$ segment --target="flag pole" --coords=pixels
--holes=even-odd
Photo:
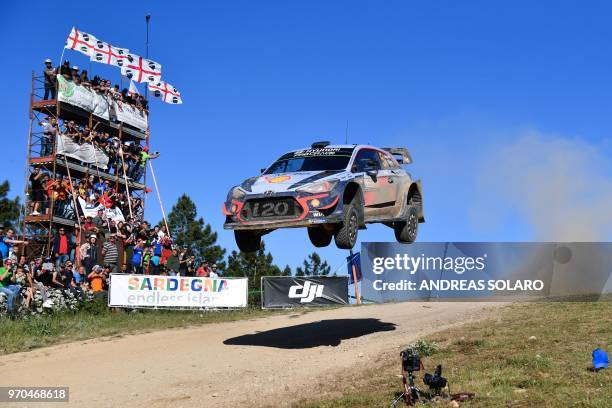
[[[149,28],[151,15],[148,13],[145,17],[146,23],[146,35],[145,58],[148,59],[149,55]],[[148,83],[145,89],[145,99],[148,100]]]
[[[350,252],[351,264],[352,274],[355,292],[357,305],[359,305],[362,303],[359,289],[359,285],[357,280],[357,276],[355,264],[354,265],[353,258],[354,254],[351,247]]]
[[[156,179],[155,174],[152,163],[152,162],[149,158],[149,166],[153,180],[158,200],[162,214],[164,222],[168,236],[169,237],[171,238],[171,234],[169,229],[167,220],[163,204],[161,197]]]

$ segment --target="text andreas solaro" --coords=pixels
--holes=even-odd
[[[490,243],[472,242],[438,243],[432,242],[411,244],[381,243],[363,243],[361,256],[363,273],[362,289],[364,298],[376,302],[434,299],[447,300],[515,300],[525,298],[562,297],[581,295],[598,296],[610,292],[610,274],[612,263],[612,244],[606,243]]]

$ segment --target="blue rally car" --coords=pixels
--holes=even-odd
[[[378,148],[366,145],[331,145],[327,142],[316,142],[309,148],[294,151],[284,154],[258,176],[252,177],[231,189],[223,206],[225,218],[224,229],[233,229],[238,247],[242,252],[253,252],[260,248],[262,236],[278,228],[306,227],[312,244],[317,247],[328,246],[333,237],[338,248],[349,249],[355,245],[359,229],[365,229],[368,223],[383,223],[394,230],[397,241],[407,243],[415,242],[419,223],[424,221],[421,184],[400,166],[413,161],[405,148]]]

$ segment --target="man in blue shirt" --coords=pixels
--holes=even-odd
[[[3,259],[7,259],[12,255],[13,251],[13,246],[16,244],[22,244],[27,245],[28,242],[23,240],[17,240],[13,239],[14,233],[13,228],[7,228],[5,235],[0,238],[0,253]]]

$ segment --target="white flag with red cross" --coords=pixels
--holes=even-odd
[[[119,48],[112,45],[99,40],[97,40],[94,46],[94,51],[90,58],[92,62],[93,61],[101,63],[108,64],[120,67],[126,65],[128,60],[127,57],[129,50],[124,48]]]
[[[148,83],[148,89],[152,92],[154,96],[162,98],[164,102],[172,104],[182,104],[182,101],[180,93],[175,87],[168,83],[163,81],[160,81],[156,83]]]
[[[66,41],[64,48],[71,49],[82,53],[91,57],[94,52],[94,48],[97,41],[96,37],[90,34],[80,31],[73,27]]]
[[[134,54],[128,53],[127,57],[128,61],[127,64],[121,67],[121,74],[137,82],[148,82],[150,83],[159,82],[161,77],[161,64]]]

